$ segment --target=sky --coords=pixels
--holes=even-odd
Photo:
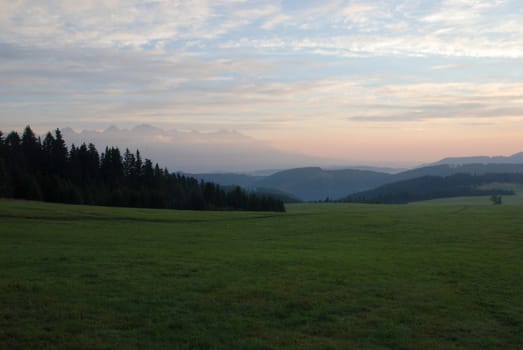
[[[397,0],[353,1],[349,0],[297,1],[196,0],[192,1],[143,0],[15,1],[0,0],[0,130],[20,129],[29,124],[37,131],[68,127],[77,130],[103,130],[114,124],[123,129],[146,123],[165,130],[212,132],[220,130],[233,130],[279,150],[350,163],[400,165],[432,161],[448,156],[512,154],[523,150],[523,7],[520,0]]]

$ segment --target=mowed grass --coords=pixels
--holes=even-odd
[[[452,197],[429,200],[409,203],[409,205],[413,205],[420,206],[418,205],[431,206],[437,205],[452,206],[478,206],[493,205],[493,203],[490,196],[463,196],[461,197]],[[502,195],[502,205],[516,205],[523,206],[523,195],[514,194],[516,195]]]
[[[333,204],[289,204],[287,213],[203,212],[87,207],[0,200],[0,349],[51,348],[130,349],[134,348],[205,349],[523,349],[523,206],[392,206]]]

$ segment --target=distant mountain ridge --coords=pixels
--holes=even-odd
[[[277,173],[256,182],[257,186],[268,188],[277,188],[286,192],[290,193],[303,200],[309,201],[339,198],[342,190],[348,193],[354,192],[375,187],[382,183],[387,181],[392,175],[385,173],[354,169],[332,170],[324,170],[318,167],[308,167],[288,170]]]
[[[157,160],[160,165],[176,172],[208,172],[226,169],[234,172],[245,171],[257,171],[261,169],[285,169],[289,167],[297,167],[312,164],[322,165],[335,163],[334,160],[277,149],[268,143],[249,136],[235,130],[195,131],[172,129],[166,130],[146,124],[142,124],[131,128],[122,128],[112,125],[104,130],[88,130],[76,131],[69,127],[61,128],[65,139],[71,144],[93,143],[98,149],[103,150],[107,146],[117,146],[124,151],[127,147],[133,151],[139,148],[142,152],[142,156]]]
[[[429,165],[436,165],[447,164],[451,165],[474,164],[472,163],[481,164],[505,164],[509,163],[516,164],[523,163],[523,152],[519,152],[509,156],[492,156],[494,157],[486,156],[458,157],[450,157],[444,158]]]
[[[427,176],[434,176],[445,177],[461,173],[477,175],[506,173],[504,174],[523,173],[523,164],[505,164],[501,163],[489,164],[481,164],[463,164],[465,165],[446,164],[434,165],[408,170],[395,174],[355,169],[327,170],[317,167],[296,168],[277,172],[268,176],[255,176],[231,173],[227,174],[190,174],[190,176],[206,181],[211,181],[225,186],[236,185],[253,190],[260,188],[276,190],[301,200],[308,201],[315,201],[329,199],[337,200],[354,193],[370,190],[386,184]]]
[[[462,165],[456,164],[444,164],[434,165],[413,169],[394,175],[394,181],[405,180],[423,176],[448,176],[460,173],[481,175],[491,173],[523,173],[523,163],[519,164],[505,163],[488,163],[484,164],[478,163],[471,163]]]
[[[364,170],[353,169],[331,170],[325,170],[319,167],[306,167],[304,168],[297,168],[280,171],[268,176],[254,176],[230,173],[228,174],[190,174],[194,177],[206,181],[212,180],[221,185],[238,185],[250,189],[260,188],[277,190],[288,194],[301,200],[308,201],[315,201],[319,200],[340,198],[345,194],[369,189],[378,186],[394,175],[386,173]]]
[[[123,150],[128,147],[131,151],[140,148],[143,157],[157,159],[161,166],[175,172],[181,172],[205,181],[217,183],[223,186],[238,185],[252,191],[273,192],[292,200],[315,201],[330,199],[337,200],[356,192],[366,191],[388,183],[427,175],[446,176],[462,172],[471,174],[523,172],[523,152],[507,156],[448,157],[431,164],[408,170],[394,168],[350,165],[346,167],[336,166],[336,161],[281,151],[273,148],[269,145],[234,130],[220,130],[212,132],[204,132],[181,130],[166,130],[146,124],[141,124],[129,129],[122,129],[112,125],[103,131],[85,130],[77,132],[70,128],[62,129],[64,137],[70,142],[78,145],[84,142],[93,142],[101,151],[107,146],[118,146]],[[322,167],[303,167],[303,164],[312,164]],[[228,169],[228,173],[214,172],[215,169],[220,170]],[[259,169],[274,169],[263,171]]]

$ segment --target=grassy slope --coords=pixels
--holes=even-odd
[[[391,348],[490,349],[523,347],[523,231],[522,206],[384,206],[333,204],[292,204],[286,214],[225,212],[189,212],[103,208],[8,201],[0,201],[0,348],[15,349],[56,347],[71,348],[237,348],[254,349],[277,348],[365,348],[386,349]]]

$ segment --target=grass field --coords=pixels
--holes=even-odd
[[[476,205],[485,206],[492,206],[493,204],[489,196],[464,196],[462,197],[453,197],[436,199],[409,203],[409,205],[425,205],[432,206],[436,205],[453,206],[478,206]],[[515,194],[517,195],[502,195],[502,205],[516,205],[523,206],[523,195]]]
[[[523,206],[392,206],[333,204],[289,204],[287,213],[201,212],[103,208],[0,200],[0,348],[7,349],[50,348],[85,349],[145,348],[216,349],[523,349]]]

